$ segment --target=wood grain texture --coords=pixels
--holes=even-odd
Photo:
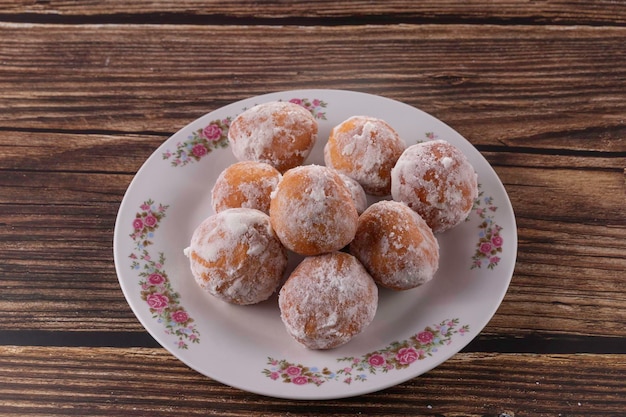
[[[62,16],[114,16],[119,19],[126,15],[136,19],[142,16],[152,16],[161,20],[200,17],[264,19],[341,18],[359,19],[377,17],[387,20],[422,19],[447,21],[454,20],[500,21],[507,22],[521,20],[540,23],[553,22],[565,24],[617,24],[626,22],[626,5],[622,2],[603,0],[590,2],[582,1],[535,1],[513,0],[495,2],[480,0],[457,2],[451,0],[410,2],[400,0],[382,1],[363,1],[339,2],[331,0],[318,0],[303,2],[267,1],[250,1],[186,0],[182,3],[165,1],[136,2],[128,3],[122,0],[109,0],[100,2],[52,0],[42,1],[22,0],[18,1],[0,0],[0,13],[8,17],[12,15],[25,15],[33,20],[37,15]]]
[[[558,151],[622,152],[626,151],[624,116],[626,109],[626,47],[615,39],[626,39],[626,28],[541,26],[439,25],[389,25],[314,27],[268,26],[60,25],[0,24],[0,37],[3,41],[0,51],[0,129],[8,131],[40,129],[46,131],[170,134],[199,116],[233,101],[272,91],[299,88],[331,88],[352,89],[387,96],[421,108],[453,126],[476,145],[550,149]]]
[[[4,416],[47,415],[79,415],[83,416],[138,415],[169,416],[174,415],[269,416],[301,415],[305,416],[330,415],[337,416],[376,415],[517,416],[553,416],[557,415],[582,416],[619,415],[626,406],[626,388],[620,379],[626,372],[626,361],[623,355],[516,355],[458,354],[435,370],[392,388],[359,397],[338,400],[293,402],[259,396],[228,387],[195,372],[161,349],[121,349],[41,348],[0,346],[0,413]]]

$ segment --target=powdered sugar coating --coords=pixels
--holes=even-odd
[[[353,116],[333,128],[324,149],[324,158],[325,164],[358,181],[367,193],[380,196],[390,194],[390,171],[405,148],[405,143],[391,126],[383,120],[367,116]]]
[[[413,145],[406,149],[397,162],[391,173],[392,188],[391,193],[394,200],[404,202],[423,217],[435,233],[442,232],[451,228],[462,222],[470,213],[474,202],[478,194],[477,174],[465,155],[456,147],[443,140],[434,140]]]
[[[360,216],[356,236],[349,248],[350,252],[359,259],[377,283],[386,287],[397,290],[405,290],[417,287],[431,280],[434,276],[438,268],[439,256],[439,245],[431,229],[419,215],[403,203],[392,201],[384,200],[373,204]]]
[[[219,212],[229,208],[236,208],[240,207],[257,209],[269,215],[270,196],[273,191],[282,177],[279,171],[270,165],[261,162],[251,161],[242,161],[231,165],[220,173],[212,190],[212,205],[215,212]]]
[[[348,188],[337,172],[327,167],[315,165],[305,165],[286,171],[271,197],[270,210],[270,218],[272,226],[284,246],[293,251],[302,255],[316,255],[341,249],[353,239],[356,230],[358,215],[354,202]]]
[[[359,216],[367,208],[368,204],[367,197],[365,192],[362,186],[355,180],[341,173],[338,173],[339,175],[346,185],[350,193],[355,204],[355,207]]]
[[[312,149],[317,138],[318,126],[317,122],[311,113],[301,106],[290,102],[275,101],[257,105],[245,111],[236,117],[229,126],[228,139],[234,156],[240,161],[248,160],[269,163],[281,172],[302,164]]]
[[[300,343],[311,349],[327,349],[336,347],[346,343],[366,328],[374,318],[377,309],[378,297],[378,289],[372,278],[361,264],[352,256],[346,253],[335,252],[318,256],[305,258],[289,277],[279,293],[279,304],[282,320],[289,334]]]
[[[243,208],[232,208],[220,212],[205,219],[195,230],[192,236],[190,246],[184,251],[190,260],[191,271],[197,283],[204,289],[213,295],[227,302],[244,305],[253,304],[266,300],[277,290],[287,266],[287,252],[270,226],[269,216],[259,210]]]

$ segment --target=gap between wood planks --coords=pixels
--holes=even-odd
[[[510,353],[567,354],[587,353],[598,354],[626,354],[626,342],[623,338],[599,336],[583,336],[552,334],[539,334],[533,333],[522,336],[502,336],[480,335],[467,345],[461,352],[468,353]],[[105,347],[128,348],[132,347],[153,348],[161,346],[146,332],[102,331],[56,331],[34,330],[5,330],[0,332],[0,345],[11,346],[78,347]]]
[[[521,17],[488,16],[482,17],[456,15],[418,16],[408,16],[400,13],[392,14],[349,16],[288,16],[270,17],[236,16],[221,14],[165,13],[151,12],[143,14],[120,13],[85,15],[74,15],[47,13],[0,14],[0,22],[15,23],[88,25],[93,24],[169,25],[225,26],[229,25],[244,26],[352,26],[408,24],[415,25],[429,24],[448,25],[520,25],[524,26],[545,25],[565,26],[580,25],[598,27],[623,27],[619,22],[609,22],[602,20],[566,18],[562,17],[556,18],[531,16]]]

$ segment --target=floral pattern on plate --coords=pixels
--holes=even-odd
[[[299,105],[310,111],[314,118],[322,120],[326,120],[326,113],[321,110],[327,107],[327,103],[323,101],[318,99],[298,98],[293,98],[288,101]]]
[[[181,349],[188,349],[188,343],[199,343],[199,333],[195,326],[194,321],[180,303],[180,296],[173,288],[164,267],[165,263],[165,255],[161,252],[154,258],[146,248],[152,244],[155,232],[161,222],[165,217],[169,206],[156,203],[149,199],[142,204],[132,223],[133,232],[130,236],[134,243],[134,251],[128,256],[131,260],[131,269],[137,272],[139,279],[138,283],[141,289],[141,299],[146,302],[153,319],[164,326],[166,334],[177,336],[176,346]]]
[[[269,358],[267,363],[270,367],[262,370],[263,374],[274,381],[281,380],[285,383],[290,383],[298,385],[314,385],[319,386],[328,381],[335,381],[350,384],[354,381],[367,381],[369,376],[375,375],[379,372],[383,373],[406,368],[417,361],[425,359],[437,353],[439,347],[451,344],[454,335],[462,336],[469,332],[469,325],[459,326],[459,319],[444,320],[437,325],[427,327],[411,337],[402,341],[396,341],[383,348],[358,357],[350,357],[338,358],[337,361],[346,363],[333,371],[327,367],[320,369],[318,367],[292,363],[284,359]]]
[[[493,197],[484,195],[484,191],[479,191],[479,195],[474,204],[473,210],[480,219],[478,239],[475,252],[472,257],[473,263],[470,269],[481,268],[485,266],[489,269],[494,269],[502,259],[497,255],[501,253],[504,241],[501,235],[502,227],[495,223],[494,217],[498,207],[494,204]]]
[[[168,149],[162,153],[162,160],[170,160],[171,166],[175,167],[184,166],[190,163],[198,161],[216,149],[228,147],[228,130],[234,117],[229,116],[223,119],[212,120],[208,125],[203,128],[192,131],[185,141],[177,143],[174,152]],[[327,103],[319,99],[297,98],[293,98],[288,101],[300,105],[309,111],[317,119],[326,120],[326,113],[321,110],[327,107]]]
[[[162,155],[163,160],[171,160],[172,167],[184,166],[190,163],[198,161],[216,149],[228,147],[227,134],[232,118],[228,117],[220,120],[213,120],[205,127],[191,132],[186,141],[182,142],[178,142],[174,151],[166,150]]]

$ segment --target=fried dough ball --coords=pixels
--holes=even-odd
[[[378,301],[378,289],[372,278],[358,260],[349,254],[341,252],[336,252],[317,256],[305,258],[293,272],[281,289],[279,295],[279,304],[282,320],[289,334],[300,343],[310,349],[330,349],[346,343],[366,328],[374,318]]]
[[[191,271],[197,283],[212,295],[230,303],[244,305],[254,304],[266,300],[277,290],[287,266],[287,251],[281,244],[270,225],[269,216],[258,210],[243,208],[232,208],[220,212],[205,219],[195,230],[192,236],[190,246],[184,251],[190,260]]]
[[[213,208],[216,213],[229,208],[236,208],[240,207],[257,209],[269,215],[270,195],[275,188],[282,176],[279,171],[270,165],[265,163],[253,161],[241,161],[233,164],[226,168],[218,177],[212,191],[212,204]]]
[[[465,220],[469,214],[478,195],[477,174],[465,155],[457,148],[444,140],[434,140],[413,145],[406,149],[397,162],[391,173],[392,183],[392,196],[394,200],[404,202],[422,216],[435,233],[442,232],[452,228]]]
[[[336,171],[323,166],[313,165],[305,165],[286,171],[271,197],[270,208],[270,218],[272,226],[285,247],[299,254],[309,256],[335,251],[344,247],[352,240],[356,231],[358,216],[352,196],[344,182]]]
[[[239,115],[231,122],[228,132],[228,139],[234,156],[240,161],[249,160],[268,163],[278,169],[281,173],[289,169],[302,164],[314,146],[317,137],[318,127],[317,122],[311,113],[301,106],[290,102],[274,101],[254,106]]]
[[[348,250],[362,263],[377,283],[382,286],[396,290],[406,290],[417,287],[431,280],[438,269],[439,255],[439,245],[430,228],[420,216],[403,203],[392,201],[384,200],[373,204],[360,216],[356,235]]]
[[[390,172],[406,146],[404,142],[390,125],[381,119],[365,116],[353,116],[332,129],[327,143],[324,148],[324,158],[325,164],[358,181],[368,194],[380,196],[388,195],[390,191]]]

